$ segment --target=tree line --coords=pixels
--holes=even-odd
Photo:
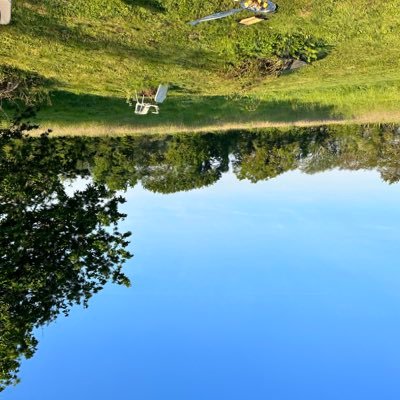
[[[67,315],[74,304],[87,306],[89,299],[109,281],[129,286],[129,280],[122,271],[123,263],[132,256],[127,250],[129,232],[124,233],[118,232],[118,223],[125,216],[118,211],[118,206],[125,200],[102,183],[92,182],[71,194],[67,191],[65,180],[88,176],[89,170],[79,166],[77,148],[73,146],[61,149],[56,141],[51,140],[47,133],[36,139],[25,135],[27,126],[23,125],[0,130],[0,371],[0,391],[9,385],[17,383],[21,359],[33,357],[38,342],[33,333],[35,328],[48,324],[61,313]]]
[[[87,305],[90,298],[109,281],[129,286],[130,282],[122,270],[124,264],[132,255],[127,251],[129,232],[121,233],[117,226],[124,217],[118,206],[125,201],[119,193],[140,183],[148,190],[165,194],[191,190],[213,185],[231,168],[238,179],[254,182],[269,180],[296,169],[311,174],[334,169],[361,170],[377,170],[384,181],[391,184],[400,180],[400,131],[395,125],[298,128],[284,132],[276,130],[260,131],[234,131],[224,134],[183,134],[164,136],[86,137],[52,137],[49,132],[37,137],[28,136],[31,126],[18,123],[0,132],[0,390],[17,382],[21,359],[32,357],[37,346],[34,329],[49,323],[60,314],[67,314],[74,304]],[[68,190],[68,183],[83,177],[87,185],[71,194]]]
[[[63,157],[71,159],[71,153],[75,156],[76,167],[96,182],[106,185],[110,190],[125,190],[140,182],[147,190],[165,194],[196,189],[214,184],[231,168],[238,179],[254,182],[275,178],[286,172],[297,169],[309,174],[335,169],[360,170],[377,170],[385,182],[390,183],[398,182],[400,178],[400,129],[394,125],[373,125],[371,126],[357,126],[302,128],[297,128],[283,132],[279,130],[257,131],[234,131],[227,133],[185,134],[154,136],[99,137],[95,138],[83,137],[68,137],[54,138],[50,140],[55,152],[64,153]]]

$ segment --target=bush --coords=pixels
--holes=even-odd
[[[292,58],[301,60],[307,62],[315,61],[325,57],[329,51],[329,46],[321,39],[317,39],[309,35],[297,34],[282,35],[277,34],[272,45],[272,50],[275,55],[282,58]]]
[[[299,34],[293,34],[283,35],[279,34],[267,35],[260,35],[256,31],[240,38],[235,47],[235,60],[230,63],[228,67],[228,74],[234,78],[244,78],[243,86],[255,85],[259,79],[268,75],[273,76],[279,76],[281,72],[285,70],[290,62],[295,59],[304,61],[309,63],[320,59],[324,57],[328,54],[330,47],[323,40],[307,35]]]
[[[50,82],[36,73],[28,72],[15,68],[7,66],[0,66],[0,109],[4,101],[9,104],[23,107],[23,108],[35,106],[47,100],[48,98],[48,89],[50,86]]]

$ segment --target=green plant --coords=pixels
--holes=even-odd
[[[0,65],[0,110],[4,101],[9,104],[26,107],[32,107],[48,100],[48,89],[50,81],[33,72],[27,72],[13,67]]]
[[[275,55],[282,58],[293,58],[302,60],[308,62],[316,61],[324,57],[328,54],[330,47],[327,43],[320,39],[315,38],[310,35],[296,34],[291,34],[285,35],[277,34],[272,45],[272,50]]]

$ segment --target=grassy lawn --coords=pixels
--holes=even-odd
[[[14,66],[27,71],[34,71],[52,81],[51,105],[45,106],[37,116],[42,125],[59,128],[66,132],[73,129],[87,132],[106,131],[186,130],[239,125],[253,126],[316,123],[320,121],[358,121],[363,122],[400,121],[400,0],[377,1],[355,0],[277,0],[279,11],[265,22],[249,27],[240,26],[237,22],[246,12],[218,21],[209,22],[193,27],[185,22],[205,15],[235,7],[233,0],[211,0],[206,2],[194,0],[110,0],[106,2],[98,0],[16,0],[12,25],[0,27],[0,64]],[[298,33],[320,39],[330,46],[329,55],[303,69],[277,77],[231,76],[229,67],[242,61],[237,48],[257,47],[258,42],[266,43],[278,34],[284,35]],[[127,94],[154,86],[161,82],[169,82],[173,85],[170,94],[159,115],[135,116],[125,101]]]

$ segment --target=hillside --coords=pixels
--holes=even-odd
[[[238,19],[249,15],[247,11],[222,20],[209,22],[193,27],[186,23],[193,19],[236,6],[232,0],[191,1],[187,0],[108,0],[72,0],[15,0],[13,24],[0,27],[0,65],[10,65],[25,71],[33,71],[50,80],[52,104],[42,108],[38,118],[43,125],[91,128],[136,130],[158,127],[165,129],[184,129],[241,124],[305,123],[323,120],[400,121],[399,105],[400,95],[400,0],[377,1],[279,0],[279,11],[261,23],[247,27],[238,24]],[[303,40],[311,40],[311,45],[322,42],[327,54],[304,69],[271,77],[257,70],[241,68],[246,60],[277,59],[280,39],[297,38],[288,47],[291,52]],[[172,83],[170,95],[159,116],[136,117],[125,101],[126,96],[136,90],[146,90],[155,86],[160,82]]]

